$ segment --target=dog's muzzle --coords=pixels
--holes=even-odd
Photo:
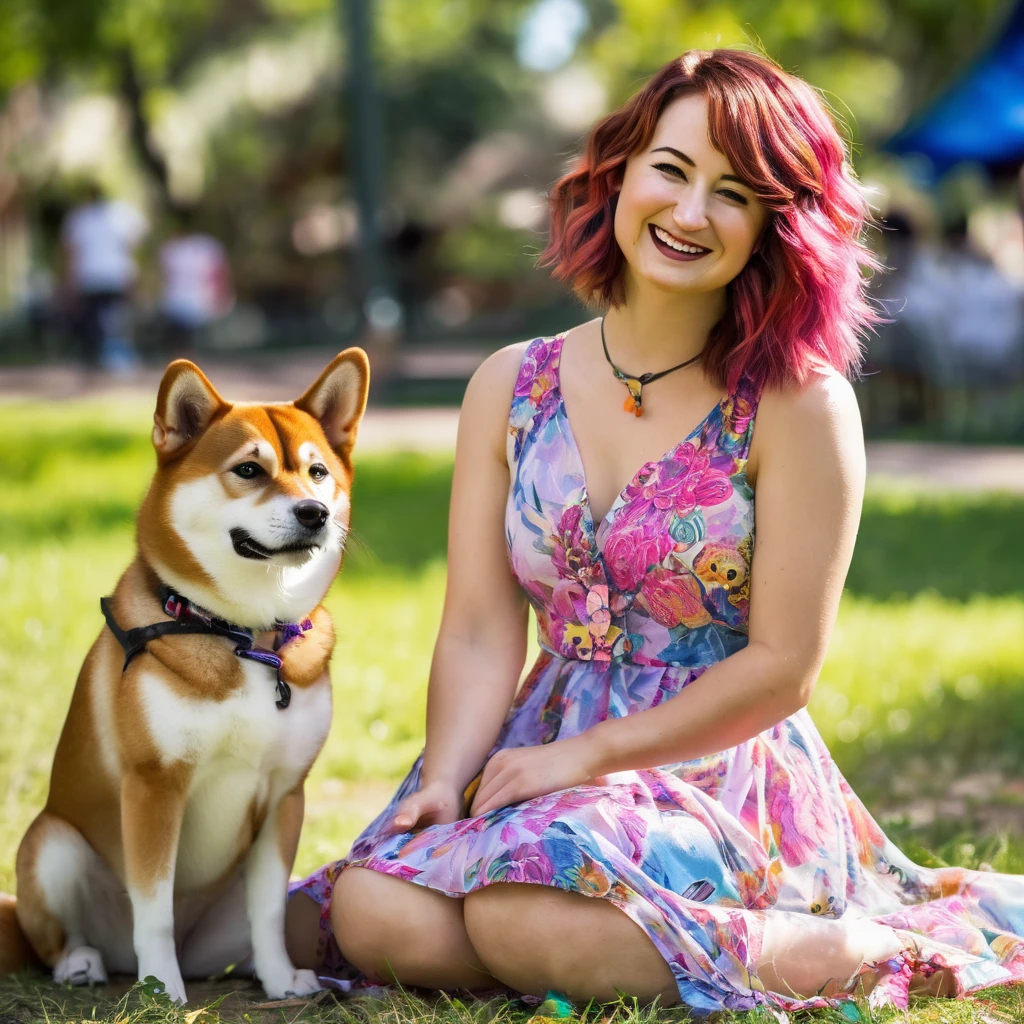
[[[275,549],[268,548],[257,541],[245,530],[241,528],[235,528],[230,531],[230,536],[235,552],[242,557],[257,560],[267,560],[278,554],[308,552],[320,547],[320,543],[298,542]]]

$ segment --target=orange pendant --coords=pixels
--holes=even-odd
[[[642,414],[642,385],[639,380],[631,378],[624,378],[629,392],[629,397],[625,400],[623,408],[628,412],[632,412],[639,418]]]

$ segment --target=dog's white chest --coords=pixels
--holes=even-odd
[[[175,887],[181,893],[213,883],[240,860],[271,807],[300,781],[326,738],[331,716],[330,685],[325,681],[308,688],[293,687],[290,705],[284,710],[277,708],[274,670],[259,663],[243,662],[244,685],[224,701],[192,700],[172,691],[162,680],[152,676],[142,679],[143,704],[151,734],[166,763],[184,762],[192,766],[192,777],[180,838]]]

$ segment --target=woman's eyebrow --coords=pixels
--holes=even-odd
[[[684,163],[691,167],[696,166],[693,160],[685,154],[675,148],[668,146],[664,146],[651,150],[652,153],[662,151],[670,152]],[[726,174],[721,176],[721,180],[730,180],[738,183],[750,189],[749,184],[741,178],[734,175]]]

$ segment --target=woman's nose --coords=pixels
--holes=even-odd
[[[696,188],[690,188],[681,196],[674,209],[673,214],[674,221],[680,230],[692,232],[701,230],[708,226],[707,210],[707,197],[703,190]]]

